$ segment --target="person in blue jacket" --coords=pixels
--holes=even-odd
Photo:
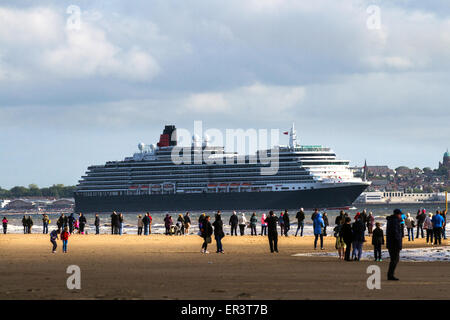
[[[325,226],[323,218],[321,213],[317,213],[314,218],[313,222],[314,234],[315,238],[314,243],[314,247],[315,251],[317,247],[317,243],[319,236],[320,238],[320,242],[321,250],[324,250],[323,245],[323,231]]]
[[[407,217],[404,213],[402,213],[401,218],[401,223],[400,221],[401,227],[401,234],[403,238],[404,236],[405,222]]]
[[[433,216],[432,220],[434,239],[434,243],[435,245],[439,243],[440,246],[441,244],[441,242],[442,228],[444,224],[444,219],[438,210],[434,216]]]
[[[386,246],[388,250],[390,257],[390,262],[388,272],[388,280],[400,280],[394,276],[395,269],[399,261],[400,257],[400,252],[402,249],[402,227],[401,223],[402,219],[402,213],[400,209],[395,209],[392,215],[387,217],[386,238]]]

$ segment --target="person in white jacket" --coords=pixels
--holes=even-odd
[[[407,213],[407,217],[405,220],[405,224],[407,229],[408,235],[408,241],[414,241],[414,231],[415,223],[414,218],[412,218],[410,213]]]
[[[433,214],[431,213],[429,213],[427,217],[425,219],[423,227],[426,231],[426,242],[432,244],[433,242],[433,231],[432,218]]]
[[[242,213],[242,214],[239,218],[239,224],[240,232],[241,236],[243,236],[245,232],[245,228],[247,224],[247,220],[244,213]]]

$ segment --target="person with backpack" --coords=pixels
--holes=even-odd
[[[223,239],[225,235],[223,231],[223,222],[221,218],[221,214],[216,214],[214,223],[212,224],[214,228],[214,236],[216,241],[217,249],[216,253],[224,253],[222,243],[222,239]]]
[[[269,245],[271,253],[275,253],[274,252],[278,253],[278,245],[277,247],[278,239],[277,227],[278,221],[278,217],[274,214],[273,210],[269,212],[269,217],[266,218],[265,221],[267,224]]]
[[[296,215],[297,223],[297,229],[295,235],[296,237],[297,235],[299,230],[300,230],[300,234],[301,238],[303,236],[304,224],[305,215],[303,209],[304,208],[300,208]]]
[[[201,236],[204,240],[202,247],[201,253],[208,254],[207,248],[208,244],[212,242],[211,237],[212,233],[213,235],[213,230],[212,226],[210,222],[210,216],[205,216],[202,222],[201,235]]]
[[[231,215],[229,220],[229,224],[231,227],[231,236],[232,236],[234,232],[234,235],[237,236],[237,234],[238,218],[236,212],[237,211],[233,211],[232,215]]]
[[[258,218],[257,220],[256,214],[254,211],[250,219],[251,235],[257,236],[256,226],[257,224]]]
[[[3,231],[5,235],[7,233],[7,229],[8,221],[6,217],[3,217],[2,221]]]
[[[66,226],[60,236],[60,237],[62,241],[62,247],[63,253],[67,253],[68,237],[69,239],[70,233],[68,231],[68,227]]]
[[[95,216],[94,226],[95,224],[95,226],[97,236],[100,232],[100,219],[97,213]]]
[[[54,229],[54,230],[50,232],[50,242],[51,242],[53,246],[52,249],[52,253],[56,253],[57,245],[56,239],[57,241],[58,239],[58,233],[59,235],[58,229]]]
[[[377,227],[373,230],[372,239],[372,244],[374,247],[374,261],[382,261],[382,251],[381,249],[384,244],[384,236],[383,231],[381,228],[381,224],[377,221],[375,225]]]

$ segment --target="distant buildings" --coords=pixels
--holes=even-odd
[[[74,199],[50,199],[52,200],[46,199],[37,198],[35,199],[24,199],[2,200],[0,202],[0,208],[6,210],[57,210],[72,209],[74,206]]]

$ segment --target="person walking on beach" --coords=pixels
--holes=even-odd
[[[319,236],[320,238],[320,244],[321,250],[324,250],[323,243],[323,233],[324,227],[325,225],[321,214],[319,213],[317,213],[314,220],[313,225],[315,239],[314,240],[314,250],[318,249],[317,248],[317,243]]]
[[[406,219],[405,220],[405,224],[407,229],[408,237],[408,241],[414,241],[414,231],[415,223],[414,218],[412,218],[410,213],[407,213]]]
[[[27,221],[27,229],[29,234],[33,233],[32,232],[33,221],[31,217],[32,216],[28,216]]]
[[[245,212],[244,214],[243,212],[239,218],[239,222],[240,234],[242,236],[244,236],[245,232],[245,228],[247,225],[247,220],[245,216]]]
[[[338,252],[339,258],[341,260],[343,260],[345,256],[345,251],[346,245],[344,240],[343,235],[342,229],[344,222],[343,220],[339,220],[340,224],[336,225],[333,230],[334,231],[334,235],[336,239],[335,247]]]
[[[424,233],[423,228],[424,222],[427,216],[426,214],[426,210],[425,209],[421,210],[419,208],[417,215],[416,214],[417,227],[417,231],[416,238],[419,238],[419,232],[420,230],[421,238],[424,238]]]
[[[305,215],[303,209],[304,208],[300,208],[296,215],[297,223],[297,229],[295,235],[296,237],[297,235],[299,230],[300,230],[300,234],[301,238],[303,235],[304,223]]]
[[[213,222],[214,232],[214,236],[216,241],[217,249],[216,253],[224,253],[223,249],[222,242],[221,242],[225,235],[223,231],[223,222],[221,218],[221,214],[216,214],[214,224]]]
[[[28,228],[27,219],[25,215],[24,215],[22,219],[22,223],[24,230],[24,234],[27,234],[28,232]]]
[[[341,231],[343,240],[345,244],[345,261],[351,261],[350,256],[353,238],[353,233],[351,223],[351,218],[349,217],[345,217],[344,220],[344,224]]]
[[[266,218],[266,214],[264,213],[263,212],[261,219],[261,236],[263,236],[267,235],[267,223],[265,222]]]
[[[52,253],[56,253],[57,245],[56,239],[57,241],[58,239],[58,233],[59,235],[58,229],[54,229],[51,233],[50,231],[50,242],[51,242],[53,246],[52,249]]]
[[[209,254],[208,253],[207,248],[208,244],[212,242],[211,237],[213,230],[210,220],[210,216],[206,216],[206,214],[202,222],[201,235],[204,240],[202,247],[201,253]]]
[[[97,213],[95,216],[94,224],[96,232],[95,234],[97,235],[100,234],[100,219]]]
[[[67,253],[68,237],[69,239],[70,233],[68,231],[68,227],[65,227],[63,231],[60,236],[60,237],[62,241],[62,247],[63,253]]]
[[[434,239],[434,244],[437,245],[437,244],[441,245],[442,225],[443,227],[444,221],[444,219],[438,210],[434,216],[433,216],[432,220]]]
[[[372,240],[372,244],[374,247],[374,261],[382,261],[382,251],[381,249],[384,244],[384,234],[382,228],[381,230],[381,225],[378,221],[375,225],[376,227],[374,231],[373,229]]]
[[[280,234],[280,236],[283,236],[284,234],[285,229],[284,226],[284,214],[285,213],[281,212],[279,218]]]
[[[149,233],[149,228],[150,222],[149,213],[147,212],[145,216],[144,216],[142,220],[144,228],[144,235],[148,235]]]
[[[3,229],[3,233],[6,234],[7,232],[7,227],[8,221],[6,217],[3,217],[2,222]]]
[[[79,232],[80,234],[84,234],[85,226],[87,222],[86,217],[82,214],[84,213],[80,213],[79,216]]]
[[[189,233],[190,226],[191,224],[190,213],[188,212],[187,211],[184,217],[184,221],[185,227],[184,225],[185,231],[185,235],[188,235]]]
[[[71,213],[68,219],[68,221],[69,233],[73,233],[75,220],[74,213]]]
[[[367,224],[368,234],[371,235],[372,235],[374,223],[375,220],[373,216],[372,212],[369,212],[368,217],[367,215],[367,219],[366,226]]]
[[[184,218],[182,214],[179,214],[177,219],[177,223],[179,223],[181,230],[180,230],[182,235],[184,235],[185,229],[185,225]]]
[[[237,234],[238,218],[236,212],[237,211],[233,211],[232,215],[231,215],[229,220],[229,224],[231,227],[231,236],[232,236],[234,232],[234,235],[237,236]]]
[[[433,214],[430,212],[426,218],[425,218],[423,227],[426,231],[426,240],[427,244],[433,244],[433,227],[432,220]]]
[[[278,221],[278,217],[274,214],[273,210],[269,212],[269,217],[266,218],[265,221],[267,224],[269,245],[271,253],[275,253],[274,252],[278,253],[278,245],[277,247],[278,239],[277,227]]]
[[[43,221],[43,234],[48,234],[48,230],[49,218],[46,214],[43,214],[42,223]]]
[[[362,254],[362,250],[363,244],[365,240],[365,225],[363,221],[362,215],[358,215],[355,217],[355,221],[352,226],[353,236],[353,251],[352,255],[354,256],[354,260],[356,261],[360,261]]]
[[[388,250],[390,258],[388,273],[388,280],[400,280],[394,276],[395,270],[400,258],[400,252],[402,249],[402,225],[401,223],[403,214],[400,209],[395,209],[392,215],[387,217],[386,238],[386,246]]]
[[[251,235],[257,236],[257,233],[256,229],[257,221],[258,220],[256,216],[256,214],[254,211],[250,219]]]
[[[326,212],[324,211],[322,216],[324,223],[323,235],[326,236],[327,236],[327,234],[326,230],[329,225],[329,222],[328,217]]]
[[[143,222],[142,215],[138,215],[137,227],[138,227],[137,233],[138,235],[142,235],[142,232],[144,224]]]

